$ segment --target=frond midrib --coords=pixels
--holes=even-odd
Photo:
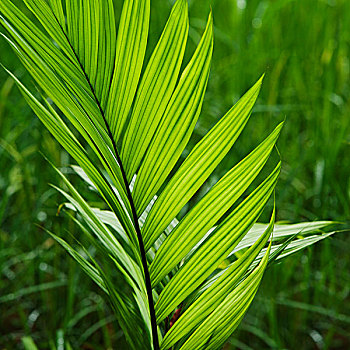
[[[136,232],[139,245],[142,265],[144,273],[149,308],[151,323],[153,344],[154,350],[159,350],[159,344],[156,319],[153,299],[152,288],[144,244],[142,237],[141,230],[139,225],[137,213],[129,186],[125,170],[122,163],[113,134],[110,127],[101,104],[96,94],[95,90],[83,65],[77,53],[64,30],[58,20],[54,12],[52,12],[56,20],[72,51],[87,82],[99,110],[104,121],[107,132],[112,144],[114,153],[120,168],[126,192],[127,198],[128,198],[132,213],[134,227]]]

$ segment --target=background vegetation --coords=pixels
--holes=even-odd
[[[266,75],[255,113],[233,151],[216,170],[217,178],[259,143],[280,120],[286,118],[286,123],[278,144],[283,159],[283,170],[277,189],[277,220],[293,222],[318,219],[349,220],[350,202],[350,2],[345,0],[210,0],[194,0],[190,2],[190,40],[187,50],[187,59],[198,41],[211,4],[213,10],[215,29],[214,56],[210,79],[202,114],[193,139],[198,139],[265,71]],[[72,161],[34,116],[5,72],[0,70],[0,349],[22,349],[24,336],[31,336],[40,349],[107,349],[118,343],[121,334],[108,307],[93,285],[59,246],[52,241],[36,223],[58,233],[66,226],[73,237],[77,228],[63,216],[55,216],[62,199],[48,184],[60,182],[41,153],[49,157],[55,164],[65,167]],[[231,339],[228,349],[350,349],[350,264],[349,253],[350,239],[347,233],[341,233],[269,270],[266,274],[261,288],[240,329]],[[153,0],[149,46],[151,52],[166,21],[172,1]],[[25,82],[30,84],[28,76],[5,42],[0,40],[0,60]],[[24,338],[24,344],[30,343],[30,338]],[[120,0],[115,5],[120,8]]]

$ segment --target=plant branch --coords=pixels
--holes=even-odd
[[[151,281],[146,257],[146,253],[138,220],[138,217],[129,186],[125,170],[122,163],[120,156],[117,149],[117,146],[110,127],[105,115],[104,111],[88,76],[77,54],[68,37],[54,14],[57,22],[61,29],[82,71],[94,97],[95,101],[102,116],[110,139],[112,143],[114,152],[121,171],[127,195],[132,212],[134,226],[137,236],[143,268],[145,280],[148,301],[150,314],[152,332],[153,346],[154,350],[159,350],[159,344],[156,319],[152,291]]]

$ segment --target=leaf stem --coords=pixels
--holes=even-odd
[[[138,220],[138,217],[129,186],[125,170],[118,152],[116,143],[102,107],[89,78],[76,52],[64,30],[54,14],[55,18],[63,33],[82,71],[94,97],[95,101],[102,116],[107,130],[108,135],[111,140],[116,158],[120,168],[132,213],[134,226],[136,232],[139,245],[142,265],[144,273],[147,295],[149,307],[151,323],[153,344],[153,350],[160,350],[157,328],[157,325],[154,306],[151,281],[147,262],[146,253]]]
[[[152,333],[153,345],[154,350],[159,350],[159,343],[157,329],[157,324],[155,314],[153,298],[152,291],[151,281],[149,273],[145,250],[137,215],[136,210],[128,183],[127,178],[118,153],[116,149],[115,150],[117,159],[120,166],[124,182],[126,186],[127,190],[127,196],[129,200],[132,211],[133,219],[137,236],[139,242],[139,246],[140,250],[142,263],[145,277],[146,288],[150,314],[151,322]]]

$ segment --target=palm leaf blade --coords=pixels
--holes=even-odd
[[[187,1],[183,0],[179,0],[175,3],[161,37],[150,59],[138,89],[134,108],[123,141],[121,156],[129,180],[133,176],[137,169],[166,108],[167,104],[170,99],[174,89],[180,69],[186,45],[188,29]]]
[[[269,251],[268,249],[263,259],[259,265],[242,283],[237,286],[211,314],[196,330],[181,348],[181,350],[200,349],[219,349],[237,327],[244,315],[247,309],[251,303],[256,293],[266,267],[268,261]]]
[[[13,78],[30,106],[39,118],[61,145],[72,155],[82,167],[110,207],[117,215],[119,219],[123,224],[127,232],[133,232],[130,219],[120,203],[108,182],[101,173],[100,170],[95,167],[83,148],[58,115],[53,110],[49,111],[36,100],[36,99],[13,74],[8,71],[8,72]],[[132,240],[136,240],[135,236]]]
[[[164,338],[161,345],[163,349],[169,348],[199,325],[209,314],[215,310],[234,286],[241,279],[248,268],[265,245],[272,232],[274,223],[275,212],[273,212],[269,226],[250,249],[241,257],[223,274],[209,287],[185,312],[176,322]]]
[[[191,257],[180,269],[163,290],[158,299],[155,309],[158,323],[160,322],[181,302],[198,286],[207,278],[226,257],[232,249],[244,236],[259,217],[275,186],[280,170],[280,163],[274,170],[265,181],[260,184],[223,222],[212,233],[194,253]]]
[[[133,195],[136,208],[139,214],[141,214],[162,184],[177,161],[186,145],[193,130],[199,115],[208,79],[212,52],[213,40],[212,18],[210,14],[205,31],[195,53],[184,71],[168,105],[161,123],[151,143],[143,161],[136,180]]]
[[[179,262],[204,235],[208,232],[243,193],[258,174],[266,162],[279,134],[282,125],[280,123],[268,138],[264,141],[253,151],[222,178],[199,202],[181,221],[158,251],[150,267],[152,282],[156,285],[162,278],[167,273]],[[146,240],[146,249],[151,245]]]
[[[262,77],[212,129],[198,144],[182,164],[180,168],[169,182],[158,198],[153,207],[143,229],[143,233],[146,243],[149,239],[151,245],[154,240],[166,227],[204,182],[215,168],[229,151],[241,132],[249,118],[253,106],[259,92],[262,80]]]
[[[113,76],[110,88],[110,93],[107,106],[106,117],[115,140],[119,139],[125,123],[135,94],[143,63],[147,40],[149,23],[150,7],[149,0],[125,0],[121,16],[116,47],[116,58]]]

